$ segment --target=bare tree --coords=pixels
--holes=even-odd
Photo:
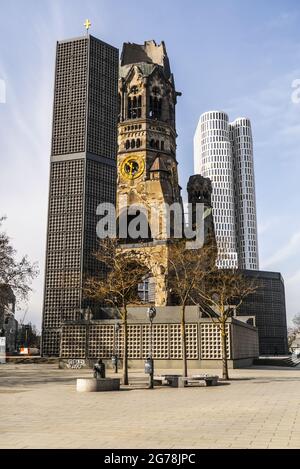
[[[142,282],[149,271],[145,264],[145,255],[141,254],[140,256],[135,252],[131,250],[119,250],[117,240],[109,239],[100,241],[98,250],[95,254],[96,259],[101,262],[106,272],[102,278],[90,278],[86,280],[84,292],[86,296],[100,302],[104,305],[109,305],[116,308],[122,321],[124,342],[123,353],[123,383],[128,385],[128,305],[134,305],[141,304],[142,301],[138,294],[138,284]]]
[[[299,313],[295,315],[292,320],[293,323],[295,328],[299,331],[300,331],[300,313]]]
[[[32,263],[29,261],[27,256],[23,256],[19,261],[16,257],[17,254],[11,243],[10,239],[4,231],[0,231],[0,307],[5,305],[7,301],[7,295],[11,289],[17,301],[26,301],[30,292],[32,291],[31,286],[31,282],[39,274],[37,263]],[[0,217],[0,228],[1,229],[5,217]]]
[[[181,309],[181,335],[183,364],[183,375],[187,376],[188,369],[187,362],[186,331],[186,306],[191,304],[191,298],[195,297],[195,292],[199,292],[204,290],[204,281],[206,276],[215,269],[216,250],[214,243],[209,243],[200,249],[188,249],[185,240],[173,240],[169,262],[168,283],[168,287],[175,303],[179,304]]]
[[[223,378],[229,380],[227,351],[228,335],[227,325],[229,318],[231,318],[236,310],[241,306],[245,298],[256,291],[258,287],[256,280],[245,277],[242,272],[236,269],[219,269],[216,267],[205,275],[205,285],[195,285],[194,289],[191,293],[191,297],[195,303],[201,299],[207,307],[205,311],[212,320],[218,327],[221,333],[222,347],[222,364]]]
[[[298,333],[298,330],[294,327],[288,327],[287,331],[288,345],[288,350],[291,351],[292,351],[291,348],[294,342],[297,337]]]
[[[299,313],[295,315],[292,320],[293,325],[288,328],[288,347],[290,351],[292,345],[294,341],[300,333],[300,313]]]

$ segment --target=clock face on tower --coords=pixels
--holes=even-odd
[[[143,174],[144,170],[144,161],[142,157],[138,155],[130,155],[125,158],[121,164],[121,174],[127,179],[133,180],[139,177]]]

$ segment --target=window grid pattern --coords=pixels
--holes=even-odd
[[[87,129],[87,151],[97,155],[103,156],[112,159],[116,159],[117,147],[117,136],[118,92],[118,51],[114,48],[90,36],[89,93],[88,128]]]
[[[141,337],[142,329],[140,325],[129,325],[128,328],[128,358],[131,359],[137,359],[141,358],[141,352],[142,342]]]
[[[250,119],[240,118],[229,124],[227,114],[219,111],[210,111],[201,115],[194,138],[194,160],[195,172],[211,179],[213,188],[212,201],[216,240],[219,248],[218,267],[222,268],[259,269],[257,230],[255,186],[253,155],[253,145]]]
[[[186,324],[186,335],[187,357],[189,359],[198,359],[199,355],[198,338],[198,324]],[[182,350],[181,331],[181,327],[178,323],[170,326],[170,358],[175,359],[182,359]]]
[[[83,39],[73,41],[57,43],[56,66],[53,121],[52,146],[52,155],[60,155],[78,152],[82,152],[85,150],[87,87],[87,82],[88,38],[81,38]]]
[[[196,324],[186,324],[186,331],[187,351],[187,358],[190,359],[197,359],[199,358],[199,354],[198,331],[198,325]]]
[[[115,337],[114,325],[106,324],[101,325],[90,325],[88,332],[88,358],[110,358],[115,353],[116,349],[119,356],[123,355],[124,339],[122,328]],[[154,359],[182,359],[182,354],[181,337],[179,324],[153,324],[153,355]],[[149,355],[150,349],[150,325],[128,325],[128,359],[144,359]],[[62,358],[82,358],[77,354],[82,352],[85,342],[85,326],[65,325],[63,328],[63,352]],[[187,355],[188,359],[198,359],[199,355],[198,334],[198,324],[186,324],[187,336]],[[82,338],[77,337],[82,333]],[[79,346],[79,352],[75,349]]]
[[[70,325],[66,326],[63,326],[62,330],[61,353],[61,357],[64,358],[72,357],[75,358],[85,358],[86,352],[86,326],[82,325]]]
[[[235,199],[236,232],[239,261],[239,267],[243,269],[250,269],[255,270],[259,269],[256,210],[255,186],[253,153],[253,145],[250,119],[240,118],[230,124],[230,137],[232,148],[234,177]]]
[[[238,311],[238,315],[255,316],[255,322],[258,329],[259,343],[259,349],[260,355],[285,355],[288,353],[287,332],[286,310],[284,281],[279,273],[250,271],[246,271],[245,274],[250,281],[253,277],[258,284],[258,289],[253,293],[246,297]]]
[[[178,324],[174,324],[170,325],[170,358],[173,359],[181,359],[182,357],[182,351],[181,336],[180,325]]]
[[[234,199],[233,176],[233,167],[231,145],[229,135],[229,127],[227,114],[222,112],[208,112],[201,115],[195,136],[195,172],[211,179],[212,185],[212,199],[213,215],[216,239],[219,250],[217,261],[218,268],[234,268],[238,267],[238,258],[236,242],[235,212]]]
[[[52,143],[51,154],[55,157],[77,153],[84,153],[84,158],[80,160],[52,161],[50,179],[48,227],[45,291],[43,317],[43,330],[59,329],[65,321],[76,321],[82,305],[81,300],[82,276],[101,272],[101,267],[92,254],[97,249],[96,222],[96,209],[99,203],[104,202],[115,203],[116,177],[116,168],[99,161],[91,161],[89,153],[116,161],[117,145],[117,97],[118,75],[118,50],[90,36],[57,43],[53,120]],[[59,347],[45,340],[42,353],[46,355],[59,355]]]
[[[42,342],[43,350],[45,351],[45,355],[50,356],[59,356],[60,344],[60,332],[56,330],[51,330],[43,329],[42,338]]]
[[[103,325],[99,327],[98,325],[93,325],[89,327],[89,337],[88,344],[89,342],[88,350],[90,358],[109,357],[113,356],[114,350],[114,325]]]
[[[82,219],[84,164],[83,160],[70,161],[56,162],[51,163],[48,229],[44,310],[43,325],[47,328],[56,328],[61,326],[62,319],[67,320],[74,320],[76,310],[80,309],[81,265]]]
[[[201,324],[201,359],[222,359],[222,347],[221,332],[217,324],[208,323],[206,324]],[[230,325],[228,324],[226,325],[227,333],[227,358],[229,359],[231,356],[231,349],[230,345],[231,339],[231,332]]]
[[[154,324],[152,333],[153,343],[152,350],[154,359],[163,359],[169,356],[169,328],[167,324]],[[148,358],[150,351],[150,326],[145,324],[142,328],[142,358]]]
[[[84,255],[84,261],[83,270],[89,275],[99,275],[100,273],[104,273],[104,267],[97,260],[93,254],[97,250],[98,244],[98,239],[96,233],[96,229],[99,218],[96,213],[98,205],[101,203],[108,202],[115,204],[116,198],[116,166],[108,165],[91,160],[87,160],[86,165],[86,186],[85,209],[85,220]]]

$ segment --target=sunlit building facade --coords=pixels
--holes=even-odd
[[[196,174],[200,174],[211,179],[213,188],[212,197],[213,214],[215,229],[215,233],[219,251],[217,263],[220,268],[258,269],[258,251],[254,173],[253,158],[253,148],[251,126],[249,119],[242,118],[236,119],[233,123],[229,123],[228,115],[221,111],[210,111],[201,115],[194,137],[194,170]]]

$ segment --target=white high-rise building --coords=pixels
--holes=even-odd
[[[253,149],[250,119],[240,118],[229,124],[228,114],[221,111],[210,111],[201,115],[194,137],[194,168],[195,174],[200,174],[211,179],[213,189],[212,196],[213,214],[216,238],[219,250],[219,254],[217,263],[220,268],[258,269],[258,253],[254,174],[253,159]]]
[[[258,249],[256,208],[255,185],[253,155],[253,146],[251,126],[250,120],[246,118],[238,118],[229,125],[229,132],[231,144],[233,160],[234,189],[235,201],[235,212],[237,244],[239,267],[243,269],[252,269],[259,270]]]
[[[212,111],[201,115],[195,135],[194,140],[194,169],[196,174],[200,174],[211,179],[213,191],[212,192],[212,201],[214,225],[216,238],[219,250],[219,255],[217,263],[220,268],[234,268],[238,267],[238,261],[236,239],[235,216],[235,210],[233,186],[233,167],[231,145],[229,135],[228,117],[226,113],[217,111]]]

